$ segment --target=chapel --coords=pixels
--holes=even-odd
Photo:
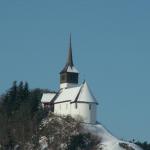
[[[60,72],[60,86],[58,91],[57,92],[43,93],[43,95],[41,101],[43,108],[50,109],[48,110],[54,112],[54,114],[64,116],[69,115],[76,119],[79,118],[85,123],[94,124],[96,124],[96,110],[98,103],[96,99],[90,89],[86,81],[83,81],[80,85],[79,82],[79,72],[74,65],[73,61],[72,48],[71,39],[71,35],[70,37],[68,55],[66,63],[64,67]]]

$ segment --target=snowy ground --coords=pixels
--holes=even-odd
[[[98,136],[100,140],[100,144],[98,146],[97,150],[142,150],[141,148],[134,144],[129,142],[120,140],[114,136],[105,128],[99,123],[98,123],[95,125],[82,123],[82,125],[84,129],[82,132],[86,132],[84,133],[90,132],[92,134]],[[43,120],[42,124],[40,128],[46,128],[46,127],[49,123],[54,121],[55,124],[56,122],[64,127],[63,131],[70,126],[70,127],[74,124],[67,122],[61,117],[51,116],[51,117],[44,120]],[[41,150],[46,150],[44,149],[48,148],[48,140],[51,138],[43,136],[42,136],[39,141],[39,143],[41,146]],[[59,133],[60,131],[60,130],[57,126],[56,128]],[[63,125],[67,125],[66,127]],[[75,121],[74,123],[76,123]]]
[[[88,131],[97,136],[101,138],[100,150],[142,150],[141,148],[136,145],[135,144],[124,141],[122,141],[118,139],[112,135],[100,124],[92,125],[88,124],[84,124],[84,126],[87,130],[88,128]],[[120,146],[121,145],[123,146]]]

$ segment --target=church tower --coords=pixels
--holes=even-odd
[[[65,66],[60,73],[60,89],[64,88],[68,88],[77,86],[78,84],[79,77],[79,73],[78,71],[75,67],[73,62],[72,49],[71,38],[71,34],[70,36],[70,41],[69,45],[68,56],[67,61]]]

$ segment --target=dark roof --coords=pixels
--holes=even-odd
[[[70,36],[70,41],[69,45],[68,56],[67,61],[65,66],[60,73],[62,73],[67,72],[67,70],[69,66],[72,67],[74,66],[73,62],[72,51],[71,36],[71,33]]]

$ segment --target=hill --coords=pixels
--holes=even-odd
[[[112,135],[100,124],[95,124],[97,125],[85,125],[85,127],[89,132],[98,137],[102,140],[101,141],[99,144],[99,149],[102,150],[142,150],[139,146],[135,145],[135,144],[124,141],[118,139]]]
[[[69,116],[57,116],[52,113],[50,113],[46,110],[43,110],[40,104],[40,100],[43,92],[49,91],[47,90],[38,89],[30,90],[27,83],[19,82],[21,83],[14,82],[11,88],[2,95],[0,97],[0,150],[140,150],[142,149],[132,143],[126,142],[127,141],[122,141],[118,139],[109,133],[102,125],[98,123],[95,125],[81,123],[83,120],[75,120]],[[147,145],[145,143],[145,150],[149,150]],[[136,143],[142,146],[144,145],[141,143]]]

